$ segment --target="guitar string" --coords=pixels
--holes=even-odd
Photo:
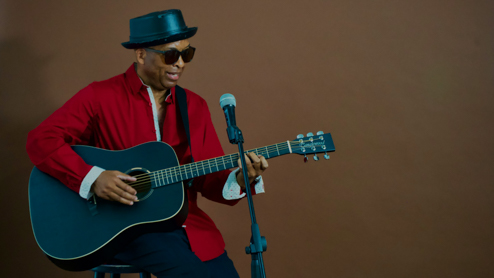
[[[139,179],[139,183],[135,183],[129,184],[134,187],[138,190],[146,188],[151,184],[151,178],[154,178],[156,181],[157,175],[161,174],[162,170],[151,173],[147,173],[149,174],[143,179]],[[181,167],[185,165],[180,166],[172,168],[177,168],[173,174],[166,176],[169,178],[173,181],[175,178],[176,182],[182,181],[187,179],[189,177],[185,178],[183,176],[185,171],[186,172],[191,174],[191,177],[193,177],[194,168],[190,167],[184,171],[176,171]],[[232,163],[232,167],[226,167],[225,162],[224,164],[224,159],[221,159],[221,161],[215,161],[210,169],[215,166],[219,169],[219,165],[223,165],[225,168],[221,170],[235,167]],[[171,183],[165,183],[164,178],[160,178],[164,184],[159,186],[163,186]],[[295,146],[294,149],[303,148],[299,146]],[[206,170],[203,170],[203,173],[206,174]],[[281,150],[287,149],[286,147]],[[234,154],[237,156],[239,154]],[[213,171],[209,172],[212,173]],[[275,154],[277,153],[272,153]],[[220,159],[215,159],[218,160]]]
[[[197,166],[193,168],[192,164],[187,164],[179,166],[169,168],[165,170],[160,170],[150,173],[146,173],[144,179],[140,179],[134,183],[128,184],[136,188],[143,189],[138,187],[140,185],[149,185],[151,178],[156,179],[158,175],[163,174],[160,172],[168,171],[171,173],[165,176],[172,180],[178,180],[175,182],[179,182],[181,180],[187,180],[183,178],[184,174],[186,173],[193,177],[194,172],[198,172],[199,165],[203,165],[207,164],[208,168],[210,169],[210,173],[213,173],[212,168],[216,167],[217,169],[222,168],[226,166],[225,164],[232,164],[232,166],[232,167],[223,168],[226,169],[236,167],[232,163],[233,159],[237,162],[239,157],[238,153],[230,155],[230,159],[222,157],[211,159],[213,162],[206,160],[207,161],[196,162]],[[282,151],[288,149],[288,147],[279,147],[277,150],[275,147],[270,149],[271,151],[262,150],[261,154],[277,154],[278,150]],[[203,173],[206,173],[206,167],[203,167]],[[185,169],[182,171],[178,170],[181,168]],[[159,179],[164,180],[163,177]],[[232,160],[230,161],[225,161],[226,160]],[[140,183],[137,182],[140,181]]]
[[[266,147],[262,147],[246,151],[247,153],[252,152],[253,152],[256,150],[264,149],[267,147],[268,148],[275,148],[279,145],[283,145],[287,142],[283,142],[275,144],[266,146]],[[210,159],[199,162],[195,162],[198,163],[199,163],[212,160],[217,159],[228,156],[234,155],[238,155],[238,153],[235,154],[227,155],[221,157],[215,158]],[[150,174],[148,173],[144,173],[134,176],[135,177],[144,176]],[[300,141],[289,141],[291,145],[291,147],[293,143],[300,144]],[[302,142],[304,143],[309,141],[311,140],[306,140]],[[321,140],[318,138],[316,138],[314,141]],[[177,167],[188,165],[189,164],[187,164],[178,166]],[[299,146],[294,146],[297,147]],[[286,150],[286,147],[285,148]]]
[[[185,167],[189,167],[192,171],[193,166],[191,165],[197,165],[195,168],[201,167],[206,165],[207,163],[210,169],[209,165],[213,164],[213,167],[220,163],[223,164],[224,159],[228,160],[233,158],[230,157],[234,156],[238,156],[238,153],[234,154],[232,154],[214,158],[209,159],[193,163],[190,163],[173,167],[166,169],[161,170],[157,170],[156,172],[163,171],[171,171],[175,170],[175,168]],[[281,150],[280,146],[273,145],[271,146],[267,146],[262,148],[258,148],[264,152],[262,153],[268,153],[264,151],[267,149],[270,150],[280,149]],[[141,176],[146,176],[150,174],[151,173],[144,173],[135,176],[133,176],[137,178]],[[249,152],[259,152],[258,149],[252,149],[254,150],[249,150],[245,152],[251,153]],[[220,160],[222,161],[219,163],[217,162]],[[283,148],[286,149],[286,147]]]
[[[216,166],[219,172],[219,166],[223,165],[222,170],[235,167],[232,162],[225,163],[225,159],[229,158],[226,156],[221,157],[205,161],[187,164],[169,168],[164,170],[160,170],[150,173],[145,173],[144,180],[140,179],[134,183],[128,184],[141,190],[144,187],[148,187],[151,182],[151,178],[158,179],[162,181],[163,185],[170,184],[169,182],[165,182],[165,178],[171,179],[173,184],[173,179],[177,180],[176,182],[188,179],[188,174],[190,174],[191,178],[194,177],[194,169],[197,173],[199,170],[199,164],[204,164],[207,162],[210,169]],[[258,150],[261,151],[257,153],[269,155],[271,153],[275,154],[281,150],[286,150],[287,147],[278,148],[275,153],[273,148],[277,145],[286,143],[284,142],[273,146],[261,148],[250,150],[251,153]],[[231,161],[233,155],[237,161],[238,153],[235,154],[229,155]],[[303,147],[295,145],[292,149],[298,149]],[[232,163],[232,167],[225,167],[227,163]],[[170,174],[166,175],[164,172],[169,170]],[[203,173],[206,174],[205,168],[203,166]],[[185,173],[186,178],[182,177]],[[159,175],[163,175],[162,179]],[[294,141],[299,144],[299,141]],[[195,170],[193,165],[196,165]],[[212,163],[213,167],[210,167]],[[184,170],[180,170],[181,167]],[[211,164],[211,160],[213,161]],[[212,173],[213,171],[209,172]],[[144,186],[142,187],[140,185]]]
[[[211,161],[215,166],[221,164],[222,164],[224,160],[233,159],[230,157],[234,156],[238,156],[238,153],[234,154],[232,154],[210,159],[197,162],[193,163],[190,163],[173,167],[161,170],[158,170],[154,172],[173,170],[173,168],[178,168],[183,167],[181,168],[189,167],[192,173],[194,167],[197,168],[203,166],[203,164],[211,164]],[[272,146],[268,146],[256,149],[245,151],[249,153],[252,152],[259,152],[268,154],[272,152],[266,152],[265,150],[267,149],[273,151],[276,149],[280,149],[281,150],[280,146],[274,145],[270,145]],[[134,176],[134,177],[147,176],[152,173],[145,173]],[[218,163],[217,162],[217,161],[221,161],[222,162]],[[282,148],[286,150],[286,147]],[[197,165],[198,166],[193,166],[193,165]],[[280,143],[283,144],[285,143]]]
[[[196,163],[200,163],[209,161],[222,158],[223,157],[231,156],[234,155],[238,155],[238,153],[234,154],[226,155],[225,156],[214,158],[208,159],[203,161],[195,162]],[[279,144],[283,144],[287,142],[283,142],[281,143],[276,144],[268,146],[267,147],[270,148],[274,148]],[[134,177],[145,176],[143,175],[147,175],[150,173],[145,173],[134,176]],[[253,150],[248,150],[245,152],[253,152],[257,149],[251,149]],[[187,164],[178,166],[177,167],[188,165],[189,164]],[[265,147],[261,147],[263,148],[258,148],[258,149],[262,149],[267,148]]]
[[[222,164],[230,163],[232,162],[225,162],[225,160],[233,160],[233,157],[235,157],[235,161],[237,161],[239,156],[238,153],[224,156],[210,159],[193,163],[186,164],[168,168],[163,170],[158,170],[154,172],[150,173],[146,173],[134,176],[134,177],[154,175],[159,172],[171,171],[178,172],[173,170],[178,170],[178,168],[184,168],[185,172],[183,171],[179,171],[182,172],[192,173],[195,171],[197,172],[198,168],[207,164],[209,169],[211,164],[215,167]],[[289,147],[269,146],[271,147],[267,147],[246,151],[249,152],[255,152],[268,155],[271,154],[276,154],[278,150],[285,150]],[[198,166],[192,166],[196,164]],[[234,167],[236,166],[231,166]],[[174,174],[176,173],[171,173]]]
[[[218,171],[221,165],[222,170],[230,168],[236,167],[232,162],[232,160],[238,161],[239,153],[229,155],[194,163],[187,164],[169,168],[164,170],[160,170],[150,173],[145,173],[140,175],[142,178],[135,182],[129,184],[138,190],[147,188],[151,183],[151,178],[158,179],[164,184],[162,186],[170,183],[165,181],[165,178],[173,180],[177,180],[176,182],[182,181],[188,179],[188,173],[192,179],[194,176],[194,172],[199,173],[199,167],[203,167],[203,173],[206,174],[205,165],[207,163],[210,169],[210,173],[212,173],[212,168],[217,167]],[[285,141],[277,144],[246,151],[249,152],[255,152],[259,154],[266,154],[269,158],[269,154],[275,155],[281,151],[288,149]],[[297,145],[301,143],[299,141],[292,141],[290,144],[295,151],[304,147]],[[165,176],[165,171],[171,172],[170,174]],[[226,164],[232,164],[232,167],[226,167]],[[297,143],[293,146],[293,142]],[[281,144],[285,146],[277,146]],[[225,164],[225,160],[229,160]],[[184,173],[186,177],[184,180]],[[180,168],[184,168],[181,171]],[[161,175],[164,177],[159,177]]]
[[[155,177],[161,173],[155,173],[162,171],[162,170],[151,173],[147,173],[149,174],[143,179],[139,179],[140,183],[136,183],[128,184],[134,187],[138,190],[148,188],[151,182],[151,178],[157,179]],[[193,177],[194,170],[198,170],[192,168],[194,167],[189,167],[189,169],[185,169],[185,171],[175,171],[171,174],[166,177],[171,179],[173,184],[173,180],[177,180],[176,182],[188,179],[186,178],[184,179],[182,172],[186,172],[191,174],[191,177]],[[222,170],[235,167],[232,163],[232,167],[227,167],[223,169],[226,165],[224,164],[228,164],[232,162],[225,163],[225,159],[217,158],[214,162],[209,164],[213,166],[208,168],[211,168],[210,173],[214,172],[212,168],[217,167],[218,170],[221,166]],[[239,161],[237,157],[239,157],[238,152],[237,154],[230,155],[235,157],[235,161]],[[274,155],[278,152],[273,148],[270,153]],[[285,147],[283,148],[278,148],[278,150],[285,150],[289,147]],[[181,165],[183,166],[173,167],[174,168],[179,168],[188,165]],[[265,149],[262,153],[266,153]],[[161,186],[171,183],[166,183]],[[160,179],[164,181],[163,177]],[[202,171],[206,174],[205,170]]]

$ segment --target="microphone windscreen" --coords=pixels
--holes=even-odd
[[[223,94],[220,98],[220,105],[222,109],[226,106],[229,105],[233,105],[234,107],[236,106],[236,102],[235,97],[231,94]]]

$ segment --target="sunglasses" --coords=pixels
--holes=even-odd
[[[193,57],[195,52],[195,48],[193,47],[188,47],[188,48],[182,51],[183,52],[176,50],[178,49],[173,49],[165,51],[155,50],[157,49],[145,48],[145,50],[161,54],[163,55],[160,55],[163,62],[163,63],[168,64],[173,64],[177,62],[181,55],[184,62],[187,63],[191,61]]]

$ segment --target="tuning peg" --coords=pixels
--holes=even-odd
[[[319,131],[315,134],[318,135],[322,135],[325,133],[323,131]]]
[[[329,161],[330,157],[327,153],[326,151],[324,157],[327,161],[328,159]]]
[[[314,158],[313,156],[314,161],[318,161],[319,160],[319,156],[318,158],[317,154],[314,154]]]
[[[313,135],[312,131],[311,133],[310,131],[308,134],[307,132],[307,137],[312,137]]]
[[[297,139],[301,139],[305,136],[303,134],[299,134],[298,136],[297,134]]]
[[[308,161],[308,159],[306,155],[304,153],[304,163],[307,163]]]

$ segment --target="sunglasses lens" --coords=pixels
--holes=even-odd
[[[187,63],[191,61],[193,57],[195,52],[195,48],[194,47],[190,47],[188,48],[182,52],[182,58],[185,63]]]
[[[177,50],[173,49],[165,52],[164,55],[163,54],[165,64],[173,64],[178,60],[180,56],[180,52]]]

